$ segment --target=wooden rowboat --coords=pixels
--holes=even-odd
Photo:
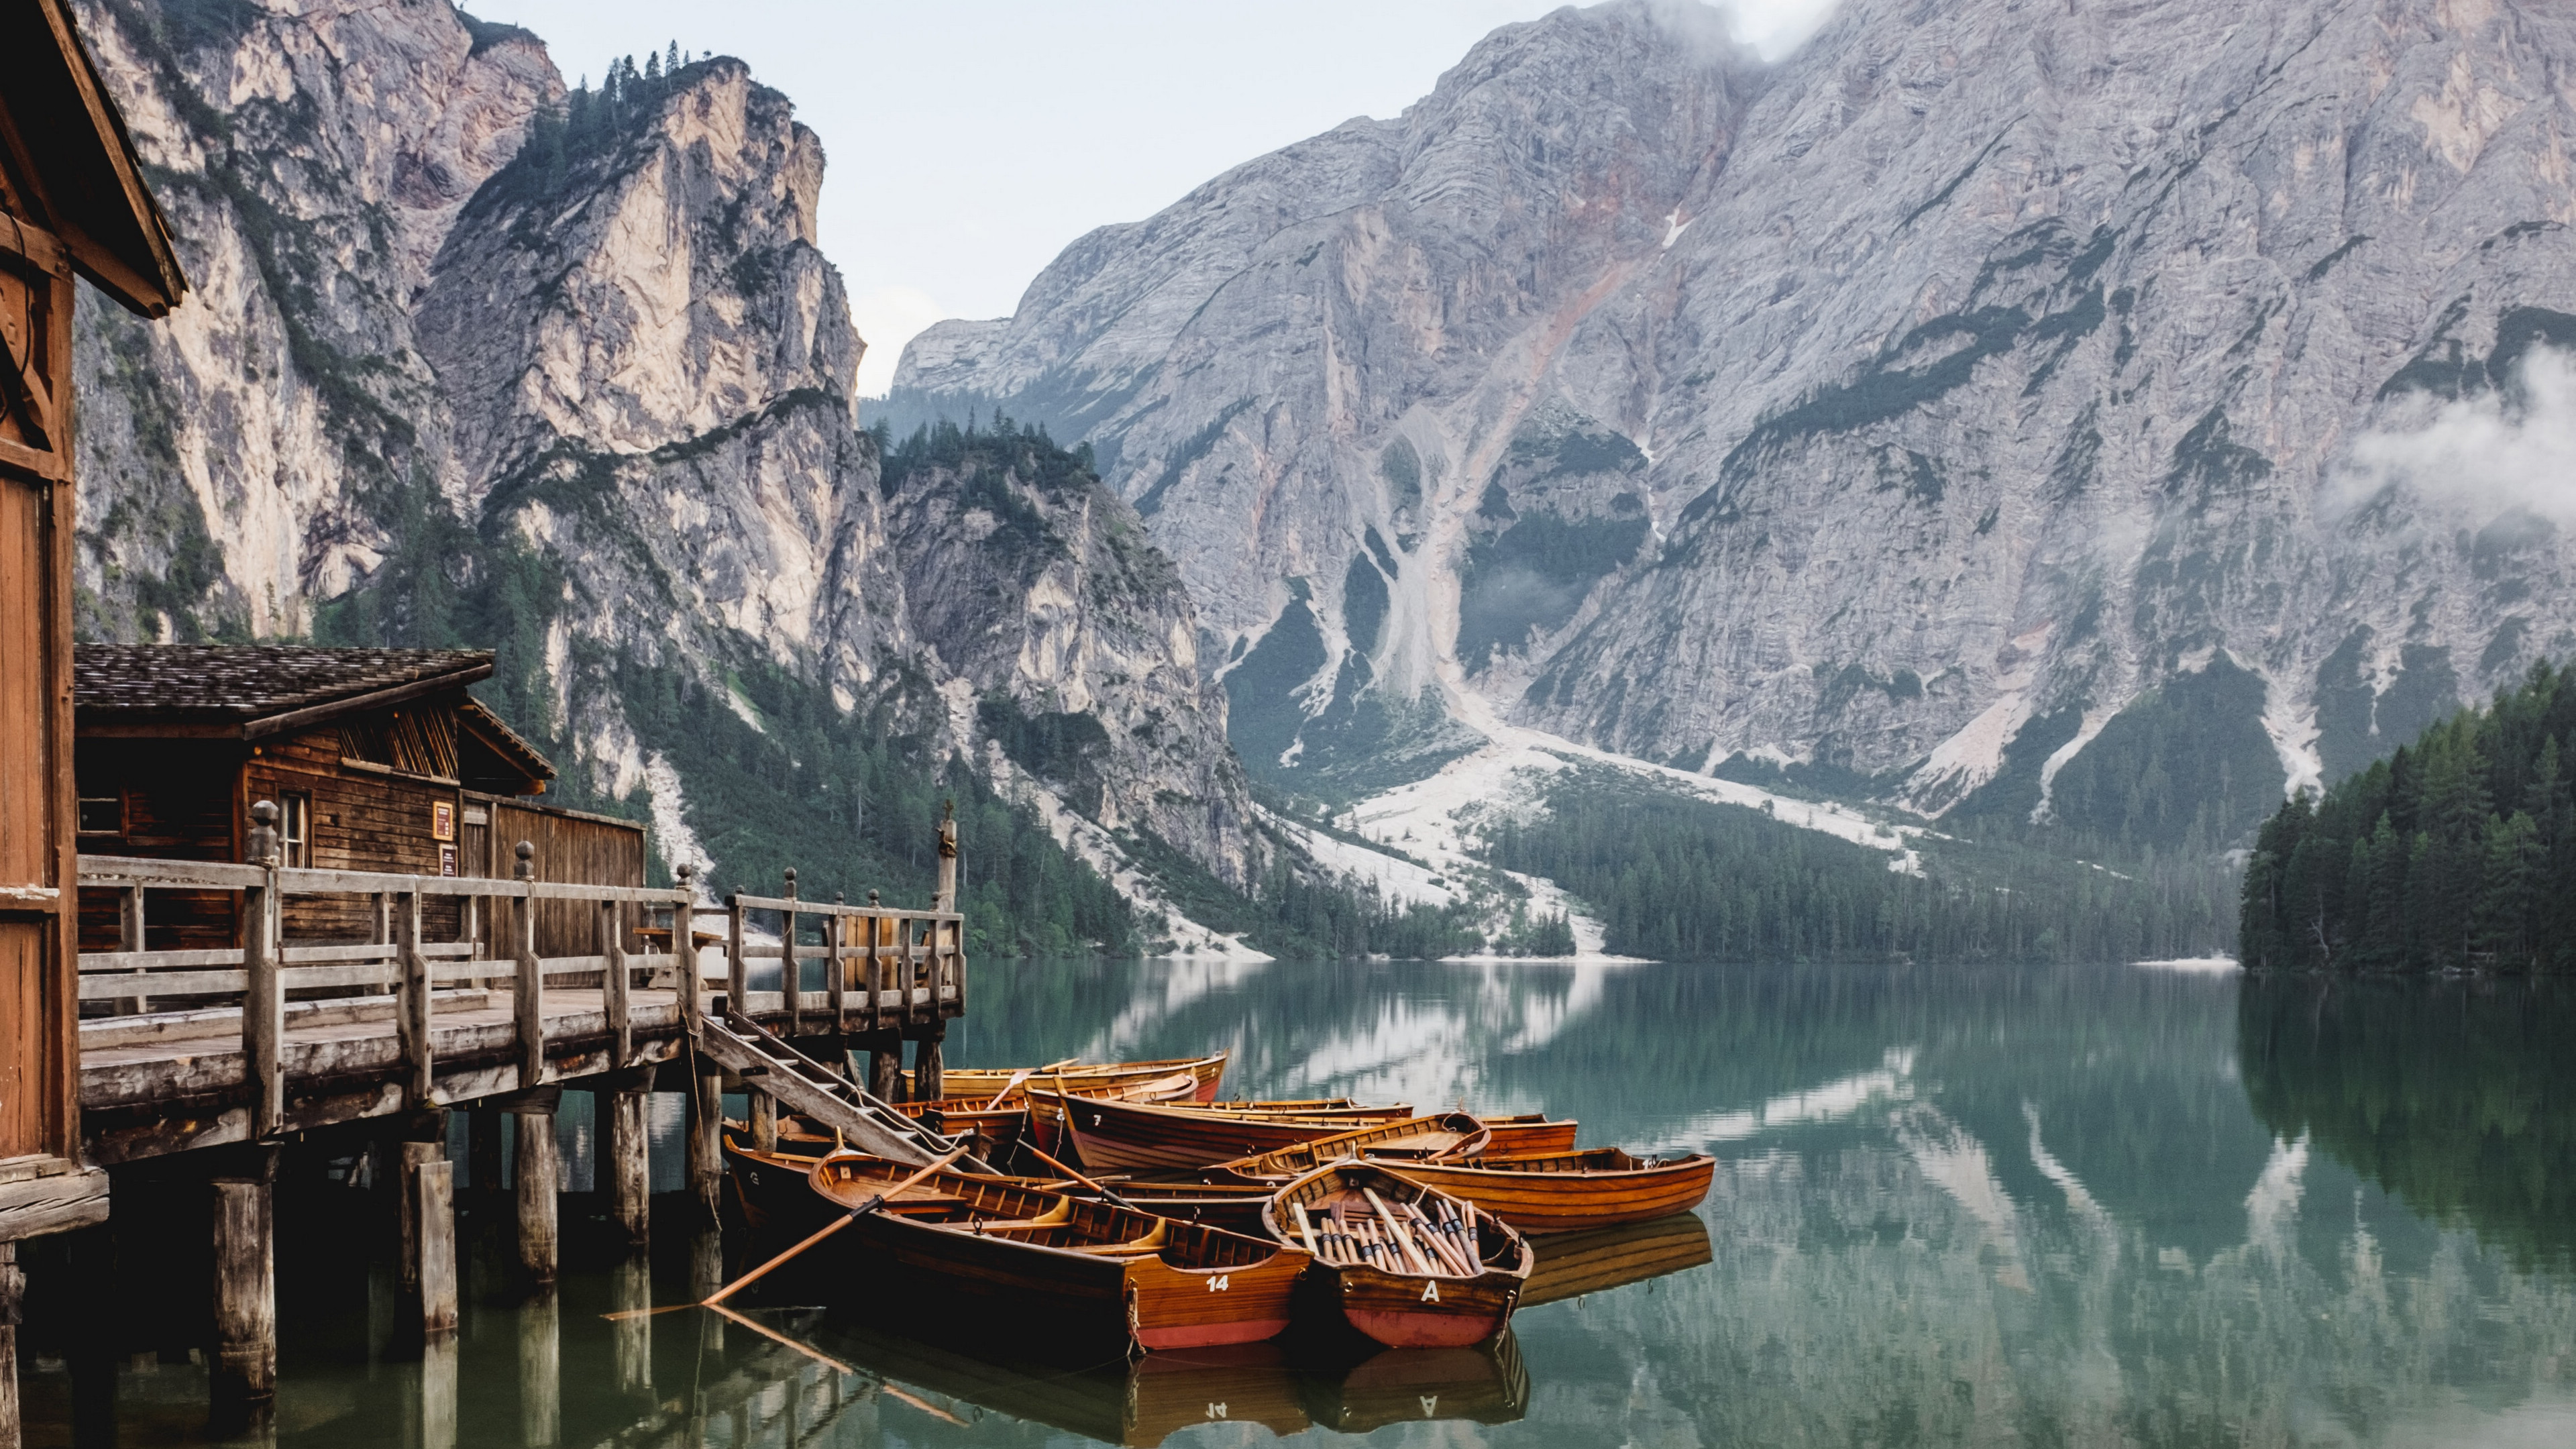
[[[1093,1098],[1068,1098],[1050,1088],[1033,1086],[1028,1093],[1035,1133],[1042,1149],[1060,1155],[1067,1146],[1080,1155],[1084,1168],[1095,1172],[1182,1173],[1351,1131],[1356,1127],[1411,1116],[1407,1110],[1354,1122],[1349,1115],[1292,1115],[1116,1101]],[[1055,1145],[1047,1145],[1050,1128],[1055,1129]]]
[[[1481,1118],[1493,1133],[1487,1150],[1489,1155],[1539,1155],[1569,1153],[1575,1151],[1579,1123],[1571,1119],[1551,1120],[1542,1113],[1514,1116]]]
[[[1649,1222],[1554,1236],[1532,1243],[1538,1260],[1520,1304],[1526,1308],[1628,1285],[1709,1263],[1714,1255],[1707,1225],[1697,1213],[1683,1213]]]
[[[1470,1202],[1528,1234],[1564,1233],[1652,1220],[1693,1209],[1708,1195],[1715,1161],[1707,1154],[1641,1160],[1615,1147],[1541,1156],[1455,1156],[1423,1161],[1387,1161],[1382,1165],[1412,1181]]]
[[[1344,1319],[1361,1334],[1392,1347],[1461,1347],[1490,1340],[1505,1328],[1535,1263],[1531,1248],[1522,1234],[1464,1202],[1412,1183],[1375,1164],[1345,1160],[1284,1184],[1265,1210],[1263,1228],[1279,1243],[1306,1249],[1317,1272],[1333,1279],[1333,1296]]]
[[[1149,1351],[1258,1342],[1288,1327],[1292,1292],[1308,1261],[1303,1250],[1270,1241],[1070,1197],[996,1179],[942,1170],[821,1245],[848,1296],[907,1303],[925,1314],[976,1321],[995,1334],[1024,1334],[1106,1360],[1138,1346]],[[854,1155],[828,1158],[813,1167],[811,1188],[836,1208],[855,1209],[916,1170],[904,1164]]]
[[[798,1239],[823,1226],[834,1214],[833,1207],[815,1194],[810,1179],[817,1162],[836,1149],[831,1138],[792,1137],[782,1130],[778,1151],[763,1152],[753,1145],[749,1130],[728,1124],[721,1135],[727,1182],[744,1221],[755,1235]]]
[[[1203,1103],[1215,1100],[1228,1055],[1221,1050],[1207,1057],[1112,1063],[1065,1062],[1024,1069],[946,1068],[940,1076],[944,1096],[979,1098],[989,1103],[999,1097],[1004,1105],[1017,1099],[1031,1082],[1077,1089],[1132,1085],[1186,1072],[1195,1083],[1190,1098]]]
[[[1486,1150],[1491,1130],[1471,1115],[1452,1113],[1397,1120],[1227,1162],[1200,1172],[1201,1183],[1278,1183],[1347,1158],[1428,1159],[1478,1155]]]

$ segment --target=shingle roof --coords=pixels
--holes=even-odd
[[[339,648],[275,645],[82,645],[76,646],[74,665],[75,710],[83,721],[118,722],[165,719],[241,726],[245,734],[265,733],[256,726],[286,716],[329,715],[389,695],[404,697],[469,684],[492,673],[494,655],[490,651]]]

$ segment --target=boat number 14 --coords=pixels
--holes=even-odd
[[[1208,1292],[1223,1292],[1230,1291],[1230,1275],[1219,1274],[1208,1280]]]

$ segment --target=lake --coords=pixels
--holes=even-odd
[[[1227,1095],[1342,1096],[1578,1116],[1584,1143],[1717,1155],[1716,1187],[1694,1217],[1556,1246],[1553,1285],[1488,1349],[1319,1359],[1269,1349],[1086,1368],[1002,1362],[904,1336],[904,1303],[830,1316],[783,1271],[746,1316],[784,1341],[691,1310],[619,1325],[598,1316],[620,1302],[683,1300],[711,1248],[666,1225],[650,1266],[601,1262],[568,1200],[566,1280],[552,1304],[525,1305],[507,1277],[506,1210],[479,1209],[466,1324],[457,1346],[428,1365],[400,1345],[388,1262],[361,1273],[343,1235],[281,1233],[281,1443],[421,1443],[452,1415],[459,1444],[967,1445],[1240,1444],[1363,1433],[1384,1444],[1671,1445],[2568,1445],[2576,1436],[2576,995],[2557,982],[2301,982],[2130,966],[2071,968],[1203,963],[979,962],[973,1013],[950,1041],[956,1065],[1233,1052]],[[204,1373],[178,1336],[143,1353],[130,1327],[109,1351],[29,1345],[29,1442],[204,1443]],[[563,1123],[578,1189],[588,1187],[586,1100],[570,1097]],[[676,1097],[657,1118],[656,1178],[677,1185]]]

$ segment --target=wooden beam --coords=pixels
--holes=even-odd
[[[430,958],[423,952],[421,898],[416,892],[400,896],[394,906],[395,943],[401,970],[400,995],[397,1010],[397,1035],[409,1073],[407,1091],[413,1106],[426,1107],[433,1103],[436,1085],[433,1033],[434,986]]]
[[[262,800],[251,808],[250,858],[268,871],[268,883],[244,889],[242,904],[246,979],[244,989],[243,1046],[253,1097],[254,1137],[273,1138],[283,1128],[285,1101],[283,1066],[284,1031],[282,966],[278,949],[279,909],[274,877],[277,864],[276,805]]]
[[[513,981],[515,1025],[520,1056],[521,1084],[529,1087],[545,1080],[545,1024],[542,1010],[543,972],[536,951],[536,904],[533,890],[519,898],[513,923],[514,952],[517,971]],[[517,844],[516,878],[524,885],[534,881],[533,844],[523,840]]]

